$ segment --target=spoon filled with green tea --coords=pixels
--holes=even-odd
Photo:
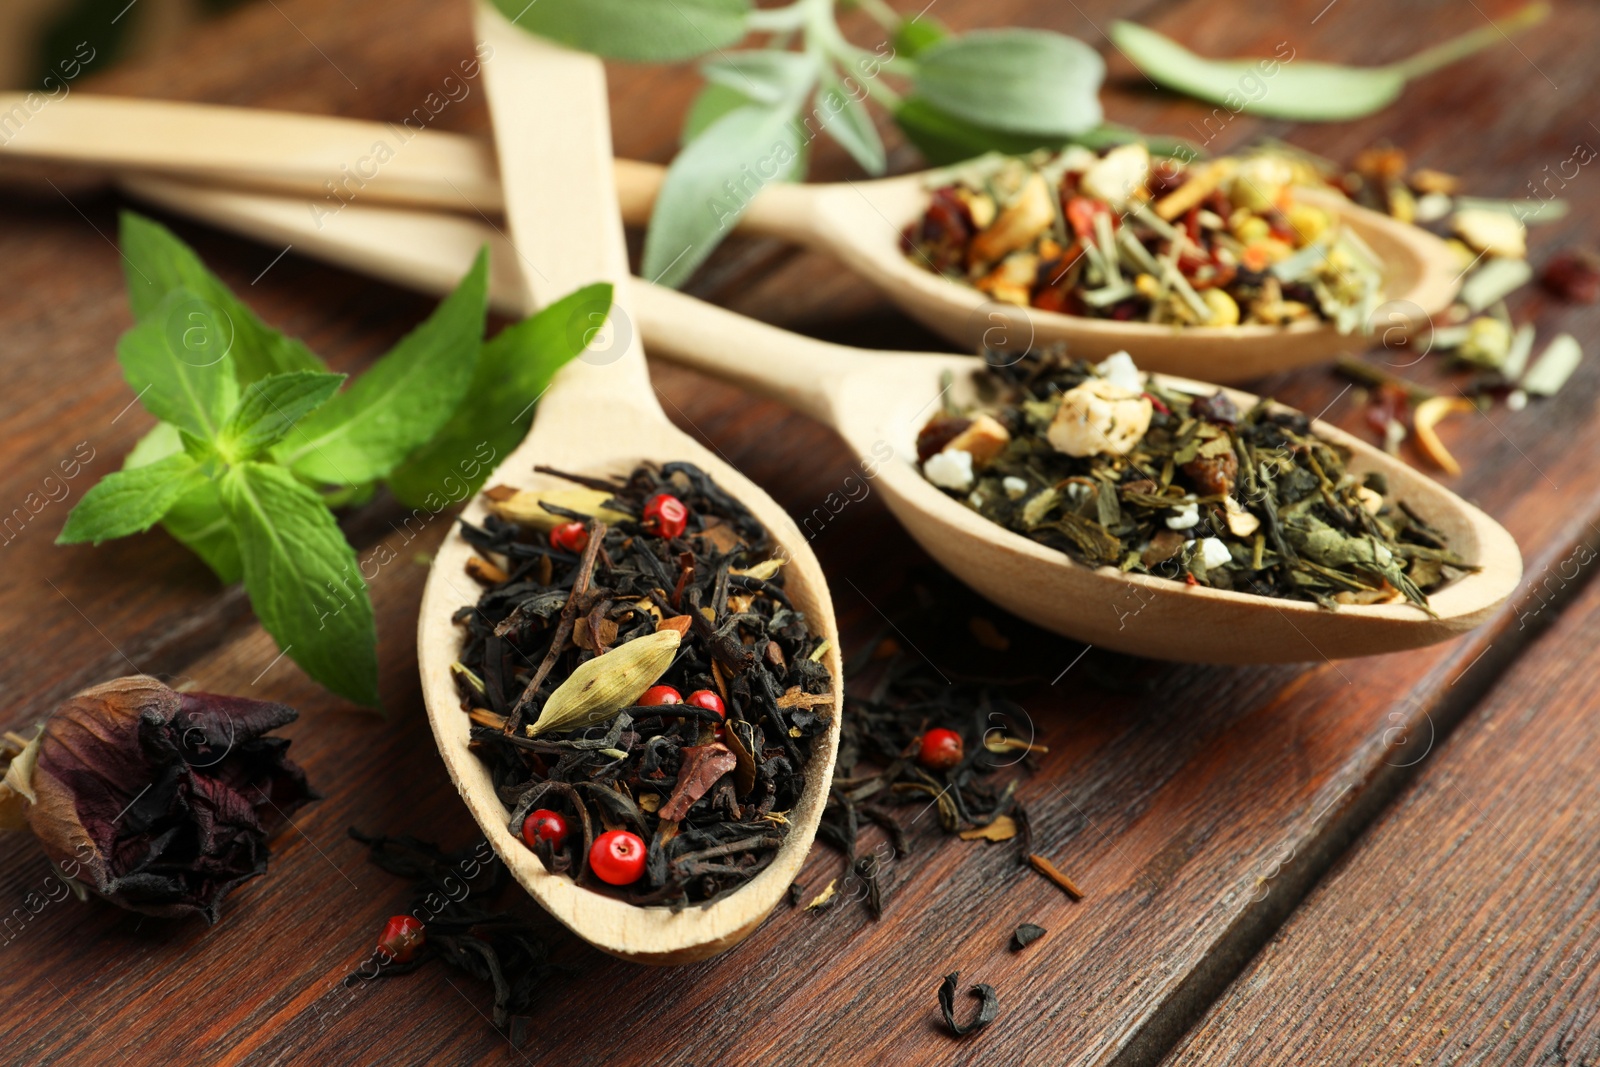
[[[1384,653],[1445,640],[1483,622],[1513,591],[1522,572],[1513,538],[1486,514],[1396,458],[1340,430],[1238,392],[1176,376],[1139,379],[1124,356],[1094,366],[994,365],[976,357],[862,350],[795,335],[656,286],[635,285],[637,321],[655,353],[781,401],[833,427],[853,449],[898,520],[935,560],[992,601],[1039,626],[1094,644],[1142,656],[1221,663],[1300,661]],[[129,189],[166,207],[426,291],[446,291],[486,239],[500,267],[515,267],[515,254],[484,225],[458,216],[352,206],[319,231],[295,200],[146,178]],[[518,290],[506,288],[501,305],[515,310]]]
[[[916,318],[969,352],[983,345],[1019,350],[1062,342],[1087,360],[1129,350],[1145,369],[1234,383],[1367,347],[1366,333],[1380,320],[1386,334],[1417,329],[1451,304],[1461,269],[1445,243],[1427,231],[1353,204],[1290,156],[1269,154],[1191,163],[1153,160],[1143,146],[1130,143],[1101,156],[1074,148],[1047,160],[989,158],[946,170],[835,185],[748,181],[739,231],[785,239],[835,256]],[[411,206],[490,217],[505,209],[491,145],[460,135],[317,116],[75,95],[44,110],[0,148],[0,159],[52,161],[312,197],[301,209],[323,222],[351,204]],[[614,180],[625,221],[647,224],[666,172],[656,165],[618,160]]]
[[[566,927],[605,952],[644,963],[687,963],[726,950],[756,928],[779,901],[807,855],[827,797],[838,738],[842,677],[833,611],[825,578],[795,522],[755,484],[669,423],[655,399],[630,311],[634,292],[613,190],[604,72],[597,59],[538,41],[485,7],[477,28],[496,50],[485,69],[503,173],[514,190],[505,213],[518,250],[497,264],[499,278],[530,310],[597,281],[615,287],[610,322],[574,321],[571,328],[593,339],[586,353],[563,367],[541,399],[529,437],[504,460],[435,553],[420,609],[418,655],[425,706],[447,770],[484,834],[526,890]],[[766,740],[782,732],[783,761],[771,763]]]

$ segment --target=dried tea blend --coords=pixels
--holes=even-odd
[[[932,190],[927,211],[903,233],[904,248],[912,262],[988,294],[995,301],[1073,315],[1184,326],[1285,325],[1305,321],[1329,321],[1343,334],[1365,329],[1381,299],[1383,263],[1359,236],[1324,209],[1293,198],[1296,184],[1327,184],[1298,158],[1271,151],[1199,162],[1153,161],[1146,147],[1136,143],[1115,147],[1102,156],[1076,146],[1054,156],[986,157],[956,172],[953,181]]]
[[[551,871],[635,904],[679,907],[714,899],[743,885],[772,862],[788,831],[786,815],[803,793],[814,741],[829,726],[832,680],[822,659],[827,649],[788,600],[771,536],[746,509],[690,463],[639,466],[627,478],[601,480],[561,474],[581,488],[549,495],[489,490],[491,515],[481,528],[464,525],[464,535],[480,555],[470,570],[488,587],[476,604],[456,613],[467,635],[456,675],[465,711],[473,717],[472,741],[506,806],[509,823]]]
[[[1241,412],[1223,391],[1207,397],[1183,393],[1140,375],[1124,352],[1095,365],[1070,360],[1060,350],[1030,354],[1008,366],[989,364],[978,375],[983,402],[971,410],[936,413],[918,436],[918,456],[924,476],[986,518],[1090,566],[1106,566],[1219,589],[1319,603],[1326,607],[1405,600],[1427,610],[1427,596],[1471,568],[1403,501],[1391,501],[1382,474],[1347,472],[1348,450],[1313,435],[1308,417],[1266,399]]]

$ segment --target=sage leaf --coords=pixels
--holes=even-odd
[[[949,36],[949,31],[940,21],[926,15],[903,21],[894,31],[892,42],[896,56],[914,59]]]
[[[668,628],[627,642],[580,664],[547,698],[537,720],[525,728],[528,736],[579,729],[611,718],[624,708],[634,705],[644,692],[660,678],[671,665],[682,638],[677,630]]]
[[[256,617],[278,644],[309,676],[333,692],[367,706],[378,706],[376,639],[372,606],[353,550],[318,495],[281,467],[248,460],[230,467],[221,479],[221,501],[238,539],[245,585]]]
[[[158,522],[185,492],[206,481],[194,460],[185,454],[177,454],[139,468],[114,472],[104,477],[87,491],[72,510],[56,544],[91,542],[95,544],[145,531]]]
[[[120,338],[116,351],[126,379],[145,408],[158,417],[207,441],[215,440],[238,400],[238,387],[229,351],[221,341],[226,322],[185,286],[172,290],[152,313]]]
[[[992,152],[1022,156],[1038,148],[1056,150],[1068,143],[1068,138],[1044,135],[1011,133],[992,129],[949,114],[924,98],[912,95],[901,102],[894,112],[895,123],[930,163],[940,166],[958,163]]]
[[[737,42],[745,34],[746,18],[751,6],[747,0],[531,0],[493,0],[494,6],[524,30],[580,50],[611,58],[648,62],[667,62],[691,59]]]
[[[1301,121],[1340,121],[1376,113],[1399,97],[1407,81],[1433,71],[1508,38],[1507,34],[1542,21],[1549,9],[1546,3],[1533,3],[1505,19],[1477,29],[1397,63],[1372,67],[1354,67],[1295,59],[1292,47],[1284,56],[1287,41],[1279,45],[1273,58],[1213,60],[1200,57],[1164,35],[1131,22],[1117,21],[1108,30],[1113,44],[1142,72],[1161,86],[1240,112]]]
[[[686,115],[680,138],[680,147],[686,145],[697,137],[723,116],[754,101],[749,96],[725,85],[708,82],[695,97]]]
[[[641,274],[652,281],[675,287],[686,281],[743,214],[751,198],[767,183],[795,178],[803,159],[802,142],[796,121],[799,100],[772,104],[753,103],[727,112],[679,152],[668,169],[655,205],[651,226],[646,237]]]
[[[1051,32],[1025,29],[979,30],[935,43],[917,58],[913,80],[917,94],[947,114],[990,129],[1014,133],[1071,136],[1094,128],[1103,117],[1098,93],[1105,74],[1104,60],[1082,41]]]
[[[821,87],[818,94],[819,119],[823,130],[835,141],[845,148],[862,168],[872,175],[882,174],[886,167],[886,151],[871,117],[861,99],[849,92],[842,81],[830,69],[821,72]]]
[[[384,477],[446,425],[472,382],[480,350],[487,307],[488,256],[485,248],[454,292],[423,322],[344,391],[300,421],[273,453],[278,462],[307,478],[334,486],[358,486]]]
[[[343,374],[328,374],[312,371],[298,371],[267,376],[250,384],[222,430],[222,445],[231,459],[255,459],[284,437],[293,425],[331,398],[345,379]]]
[[[204,266],[194,251],[162,225],[131,212],[123,212],[120,223],[120,244],[131,307],[136,319],[142,322],[154,315],[171,292],[182,287],[189,291],[201,316],[215,321],[217,334],[224,339],[241,386],[270,374],[301,370],[324,370],[323,362],[302,343],[268,327]]]
[[[577,290],[518,323],[508,326],[482,346],[474,376],[465,398],[444,428],[389,476],[388,485],[396,497],[407,506],[434,511],[476,493],[489,473],[522,441],[532,423],[535,405],[557,371],[583,350],[593,328],[604,323],[612,303],[612,285],[599,283]]]
[[[820,66],[818,59],[811,54],[767,49],[727,53],[702,63],[700,68],[709,83],[724,86],[758,103],[777,104],[800,97],[816,81]]]

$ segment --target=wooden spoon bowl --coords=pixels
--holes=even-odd
[[[373,145],[399,141],[394,126],[317,116],[73,94],[40,114],[0,148],[0,159],[43,160],[109,168],[123,173],[186,178],[243,189],[302,193],[313,198],[298,209],[326,223],[348,209],[342,203],[444,209],[479,219],[503,212],[504,200],[491,147],[470,137],[433,131],[409,132],[392,159],[374,163]],[[904,255],[899,235],[926,209],[929,184],[941,171],[878,180],[829,184],[770,183],[756,192],[738,226],[740,232],[778,237],[834,255],[915,317],[969,353],[987,345],[1018,350],[1064,341],[1075,356],[1096,360],[1126,349],[1144,369],[1229,384],[1372,347],[1366,334],[1343,335],[1326,322],[1186,328],[1074,316],[994,302],[980,291],[933,273]],[[1326,190],[1300,189],[1296,197],[1338,215],[1385,262],[1384,298],[1373,327],[1390,338],[1423,328],[1453,300],[1461,275],[1445,244],[1425,231],[1360,207]],[[658,165],[618,160],[615,165],[615,185],[625,221],[647,224],[665,173]]]
[[[635,289],[640,326],[657,354],[775,398],[834,427],[873,468],[876,484],[901,523],[934,558],[981,594],[1015,614],[1061,634],[1124,652],[1160,658],[1221,663],[1290,662],[1366,655],[1417,647],[1450,638],[1481,623],[1512,594],[1522,572],[1521,555],[1508,532],[1484,513],[1400,460],[1324,422],[1314,423],[1316,433],[1351,450],[1351,471],[1385,473],[1392,493],[1447,536],[1451,548],[1482,570],[1459,579],[1429,598],[1437,618],[1407,604],[1348,606],[1331,611],[1309,603],[1199,587],[1075,563],[1063,554],[990,522],[927,482],[913,465],[915,434],[932,412],[946,370],[954,375],[958,398],[969,398],[971,375],[982,363],[974,357],[865,351],[795,335],[670,291],[641,285]],[[394,209],[350,209],[322,231],[308,225],[302,206],[293,201],[141,179],[131,190],[166,206],[271,241],[295,241],[303,251],[404,284],[440,292],[449,288],[492,232],[466,219]],[[1210,394],[1217,387],[1189,379],[1167,378],[1174,388]],[[516,292],[501,290],[498,301],[510,311],[518,307]],[[1256,397],[1229,389],[1241,409],[1254,404]],[[513,258],[502,242],[491,253],[498,264]]]
[[[612,182],[604,73],[598,60],[539,42],[487,9],[479,15],[479,32],[494,44],[495,58],[485,64],[505,173],[517,183],[507,216],[521,246],[501,263],[500,284],[515,279],[528,304],[544,304],[590,281],[611,281],[616,288],[611,323],[581,357],[562,369],[541,402],[533,431],[496,471],[496,482],[536,490],[567,484],[532,473],[535,463],[593,476],[628,474],[641,460],[693,462],[742,502],[772,535],[785,564],[786,592],[829,645],[826,661],[834,680],[829,728],[813,742],[802,799],[789,814],[790,829],[771,864],[740,888],[710,903],[682,908],[640,907],[579,886],[566,876],[550,873],[514,832],[485,765],[469,747],[470,725],[450,670],[461,654],[464,633],[452,616],[478,596],[464,569],[474,551],[454,527],[435,555],[420,609],[418,651],[424,702],[446,767],[476,821],[519,882],[546,910],[586,941],[621,958],[657,964],[687,963],[723,951],[753,931],[783,896],[810,849],[828,794],[838,741],[843,671],[831,599],[820,567],[800,531],[782,508],[743,475],[671,425],[654,399],[637,330],[631,329],[626,255]],[[487,512],[480,498],[469,504],[461,518],[476,525]],[[537,108],[536,102],[560,97],[561,109]]]

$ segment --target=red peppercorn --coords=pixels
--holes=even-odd
[[[571,552],[575,554],[582,553],[588,544],[589,534],[585,525],[577,521],[570,521],[559,525],[552,529],[549,536],[550,543],[555,549]]]
[[[931,769],[947,770],[959,764],[963,758],[964,748],[961,736],[954,731],[942,728],[935,728],[926,732],[921,739],[918,760],[922,765]]]
[[[661,493],[647,501],[643,509],[642,526],[649,533],[665,538],[675,538],[681,536],[686,529],[688,510],[681,500],[671,494]]]
[[[538,840],[542,839],[550,842],[554,848],[559,850],[564,845],[568,831],[566,820],[560,813],[547,809],[535,809],[525,818],[522,828],[522,836],[525,843],[529,848],[533,848]]]
[[[646,845],[640,837],[628,831],[614,830],[602,834],[596,838],[590,850],[589,863],[596,876],[608,884],[621,886],[631,884],[643,876],[646,860]]]
[[[703,689],[695,691],[688,696],[686,704],[715,712],[719,717],[726,718],[726,711],[724,703],[717,693],[710,690]]]
[[[671,686],[662,684],[649,687],[638,700],[639,706],[657,706],[683,703],[683,698],[677,689]]]
[[[395,915],[388,920],[377,945],[377,951],[395,962],[404,963],[410,961],[425,941],[424,925],[412,915]]]

